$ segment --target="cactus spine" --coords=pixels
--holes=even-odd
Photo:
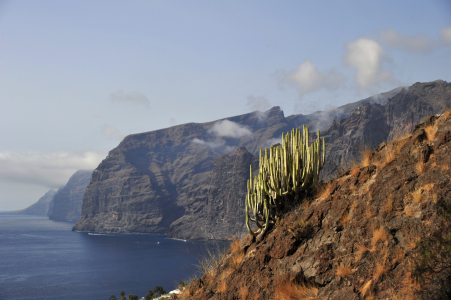
[[[315,186],[318,182],[320,172],[324,166],[326,153],[324,137],[321,144],[320,132],[318,129],[318,135],[316,140],[309,145],[309,129],[304,124],[302,132],[298,129],[294,129],[290,132],[282,133],[282,138],[281,147],[276,147],[272,146],[264,150],[260,149],[259,158],[259,174],[253,178],[253,173],[252,164],[250,167],[250,178],[247,182],[247,186],[248,192],[246,196],[246,224],[249,232],[254,235],[265,232],[276,220],[276,217],[280,217],[281,211],[286,202],[292,200],[292,196],[297,201],[301,192]],[[256,223],[257,229],[254,233],[251,228],[250,222]],[[253,219],[251,216],[249,211],[252,211]]]

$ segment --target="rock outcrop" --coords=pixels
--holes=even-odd
[[[451,146],[451,110],[442,115],[430,117],[416,127],[412,133],[391,142],[381,144],[357,165],[341,174],[300,203],[296,208],[284,215],[278,225],[257,242],[249,233],[242,241],[234,242],[224,257],[208,272],[199,279],[194,280],[189,289],[176,299],[319,299],[323,300],[360,299],[449,299],[451,283],[451,252],[449,252],[451,231]]]
[[[49,219],[57,221],[79,221],[84,194],[91,178],[92,171],[83,170],[79,170],[71,176],[67,184],[62,188],[60,188],[51,201],[49,209]]]
[[[12,212],[8,212],[8,214],[30,215],[34,215],[47,216],[48,210],[49,212],[49,207],[52,200],[57,191],[55,190],[50,190],[42,196],[37,202],[26,208],[21,210]]]

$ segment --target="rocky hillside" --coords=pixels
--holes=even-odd
[[[47,216],[48,210],[49,212],[49,207],[52,200],[57,191],[55,190],[50,190],[40,198],[37,202],[26,208],[21,210],[12,212],[8,212],[8,214],[33,215],[36,215]]]
[[[323,128],[328,121],[333,123],[322,133],[328,143],[328,156],[322,179],[328,179],[335,175],[343,166],[352,162],[367,147],[372,149],[381,142],[386,142],[408,130],[423,117],[430,114],[442,112],[445,106],[451,107],[451,83],[436,81],[428,83],[417,83],[407,88],[399,88],[389,92],[340,107],[326,113],[318,112],[308,116],[301,115],[285,117],[280,108],[275,107],[264,113],[256,112],[203,124],[190,123],[156,131],[132,135],[125,138],[117,148],[113,149],[93,173],[92,181],[85,195],[81,217],[74,230],[81,231],[137,233],[170,233],[171,237],[204,239],[225,236],[225,231],[232,232],[237,226],[234,220],[223,220],[220,226],[209,226],[209,233],[199,226],[222,218],[211,207],[211,203],[218,205],[228,205],[233,194],[232,206],[218,208],[218,212],[228,210],[227,216],[242,216],[240,209],[244,204],[245,189],[234,190],[236,186],[244,186],[247,176],[243,176],[241,185],[232,180],[224,180],[220,188],[212,178],[218,178],[214,168],[221,155],[231,153],[238,147],[244,146],[251,155],[257,155],[260,148],[264,148],[279,140],[282,132],[288,131],[304,122]],[[240,173],[249,167],[250,158],[241,160],[245,165],[238,167],[233,163],[224,163],[220,173]],[[321,118],[322,122],[313,124],[313,117]],[[231,195],[224,191],[234,191]]]
[[[413,132],[388,143],[381,143],[374,152],[367,151],[363,153],[361,161],[323,186],[285,215],[277,226],[257,242],[249,233],[243,240],[234,242],[223,259],[201,278],[195,280],[179,299],[337,299],[449,299],[451,292],[451,158],[451,114],[449,109],[444,115],[431,117],[415,128]]]
[[[57,193],[54,196],[50,206],[48,215],[50,220],[61,221],[79,221],[84,194],[91,178],[92,171],[83,170],[79,170],[71,176],[65,187],[59,189]]]

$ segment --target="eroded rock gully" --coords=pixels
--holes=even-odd
[[[451,201],[451,117],[449,112],[439,116],[433,116],[417,126],[412,133],[387,144],[381,144],[368,158],[323,186],[322,191],[284,216],[280,225],[275,227],[259,242],[254,242],[249,234],[242,240],[232,244],[217,274],[210,272],[195,280],[190,287],[179,299],[383,299],[416,299],[418,286],[410,277],[419,239],[428,238],[436,229],[440,217],[436,204]]]

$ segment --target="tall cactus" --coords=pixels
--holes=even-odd
[[[316,140],[309,145],[309,129],[304,125],[302,131],[295,129],[282,135],[281,147],[276,147],[272,146],[268,149],[264,150],[260,149],[259,160],[259,174],[253,178],[253,173],[252,164],[250,167],[250,178],[247,182],[248,192],[246,196],[246,224],[249,232],[254,235],[261,233],[267,230],[271,224],[275,222],[276,218],[280,216],[282,207],[294,197],[295,201],[299,200],[299,196],[302,191],[312,188],[318,183],[320,170],[324,167],[326,151],[325,146],[325,140],[323,137],[321,146],[320,132],[318,129],[318,135]],[[251,230],[250,222],[255,223],[258,228],[255,232]],[[251,218],[250,212],[251,210],[254,218]]]

